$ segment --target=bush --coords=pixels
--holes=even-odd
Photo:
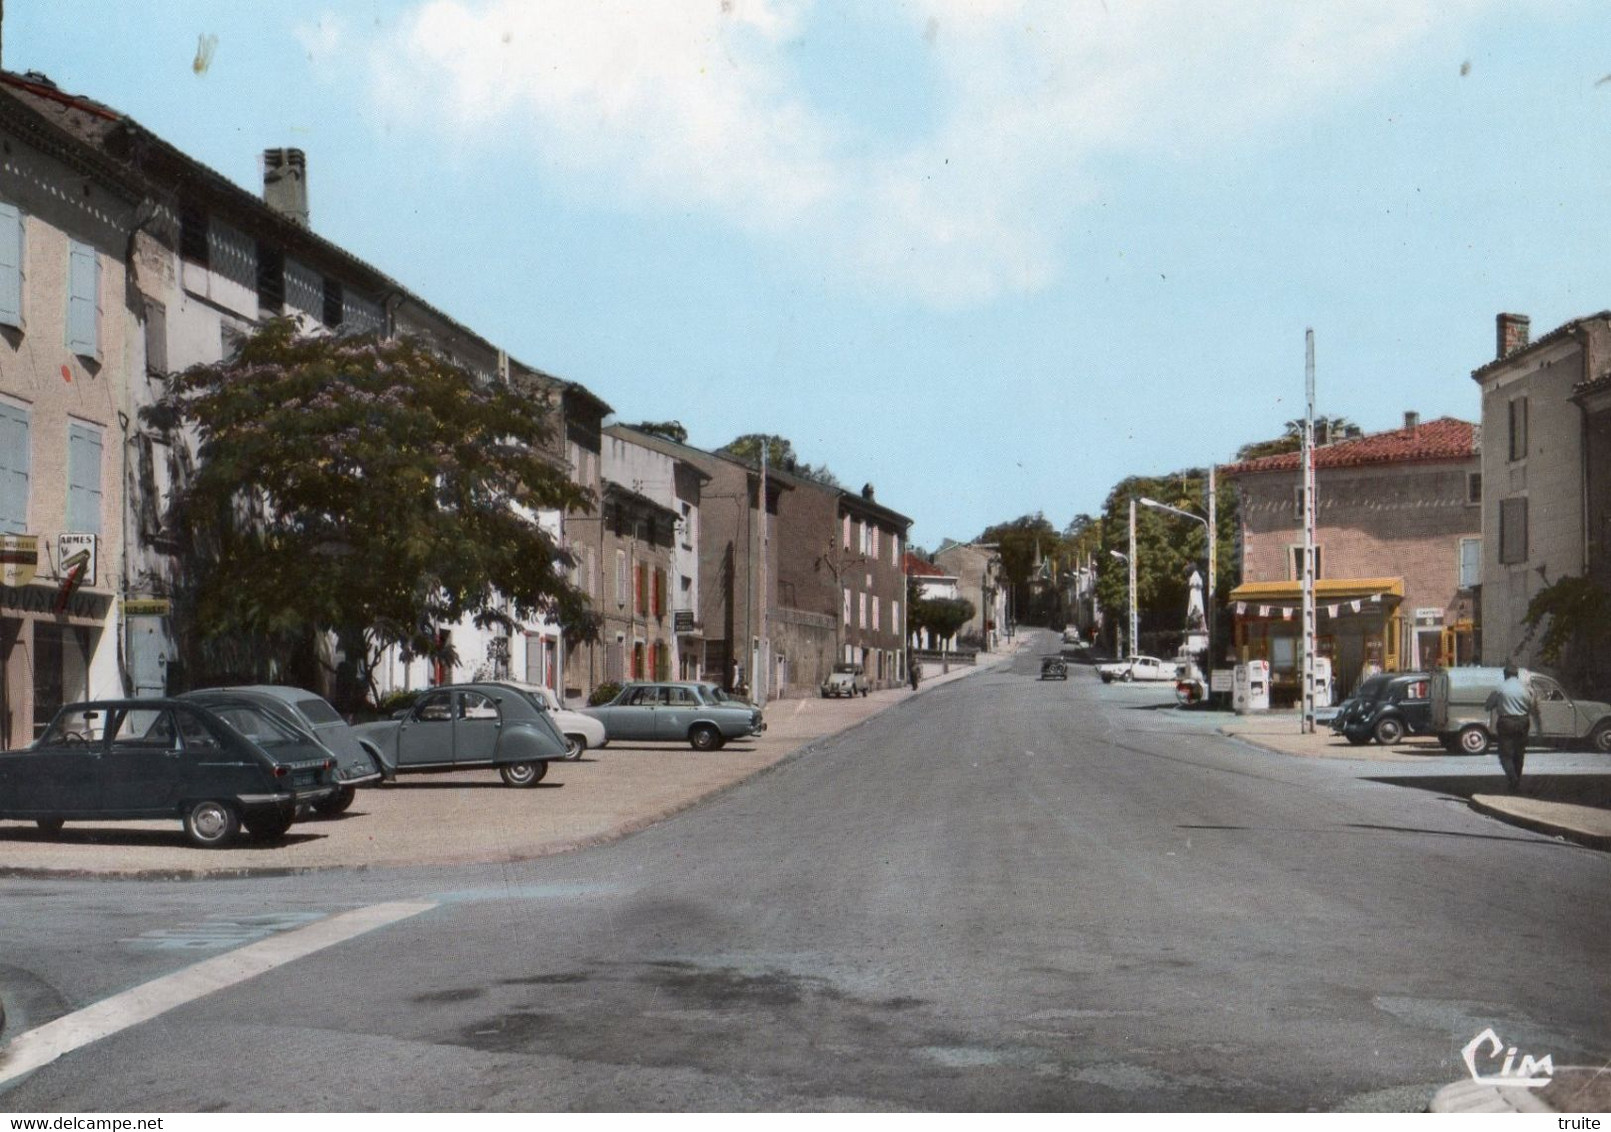
[[[410,690],[399,690],[388,693],[380,698],[376,706],[376,710],[381,719],[389,718],[396,712],[411,707],[421,693],[420,688]]]
[[[622,686],[615,682],[604,682],[594,688],[588,699],[588,706],[596,706],[610,702],[620,693]]]

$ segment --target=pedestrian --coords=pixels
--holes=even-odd
[[[1534,723],[1541,724],[1536,698],[1520,678],[1516,664],[1512,660],[1503,667],[1504,678],[1486,700],[1485,707],[1489,712],[1493,731],[1497,739],[1499,759],[1512,792],[1520,792],[1526,744]]]
[[[914,660],[909,666],[908,676],[910,685],[913,691],[917,690],[922,672],[922,667],[920,663]]]

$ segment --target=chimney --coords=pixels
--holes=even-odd
[[[1501,313],[1496,316],[1497,338],[1497,359],[1502,359],[1514,352],[1528,345],[1530,340],[1530,318],[1525,315],[1509,313]]]
[[[296,148],[273,148],[263,152],[263,199],[269,207],[304,228],[309,227],[309,212],[306,179],[306,161],[304,152]]]
[[[1313,425],[1314,433],[1314,443],[1316,447],[1322,447],[1328,445],[1331,441],[1331,431],[1329,419],[1321,418],[1315,420]]]
[[[870,501],[874,500],[874,489],[872,484],[868,483],[862,487],[861,494],[864,499]]]
[[[1404,411],[1404,428],[1408,430],[1417,428],[1419,424],[1419,413],[1415,411]]]

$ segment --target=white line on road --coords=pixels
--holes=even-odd
[[[437,904],[400,902],[374,905],[342,913],[204,961],[120,993],[17,1036],[0,1055],[0,1088],[76,1049],[163,1014],[176,1007],[354,937],[434,908]]]

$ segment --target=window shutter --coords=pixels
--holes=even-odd
[[[27,410],[0,402],[0,533],[19,534],[27,532],[27,509],[29,489],[29,419]]]
[[[69,243],[69,288],[67,330],[67,345],[71,352],[82,357],[95,358],[99,356],[98,320],[99,316],[99,259],[93,247],[75,240]]]
[[[99,431],[84,425],[71,424],[69,430],[69,486],[67,516],[68,529],[74,532],[100,534],[102,494],[101,481],[102,443]]]
[[[23,255],[23,225],[21,212],[15,205],[0,203],[0,323],[18,328],[22,328]]]

